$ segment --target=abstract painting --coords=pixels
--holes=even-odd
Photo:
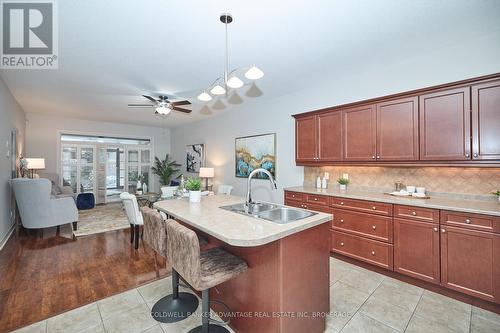
[[[186,154],[186,171],[193,173],[199,173],[200,167],[204,166],[205,160],[205,144],[194,144],[192,145],[187,145]]]
[[[235,145],[235,171],[236,177],[242,177],[247,178],[252,171],[258,168],[263,168],[267,170],[276,178],[276,136],[275,132],[270,134],[267,134],[243,137],[236,138]],[[255,178],[264,179],[268,179],[267,175],[260,173]]]

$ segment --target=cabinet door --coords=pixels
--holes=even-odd
[[[420,110],[420,160],[469,160],[471,144],[470,134],[470,87],[461,88],[433,93],[420,96],[419,106]]]
[[[441,255],[442,285],[449,288],[474,296],[498,303],[500,300],[500,235],[492,233],[445,226],[441,226]]]
[[[430,282],[439,284],[440,280],[440,270],[439,225],[430,223],[400,219],[394,219],[394,270],[400,273]]]
[[[499,138],[500,128],[500,80],[479,85],[472,86],[472,117],[473,159],[480,160],[500,159],[500,142]]]
[[[344,160],[349,161],[375,161],[376,155],[375,151],[376,139],[376,118],[375,105],[369,105],[350,109],[343,110],[343,130]]]
[[[296,119],[296,162],[308,162],[315,161],[317,156],[317,141],[316,120],[316,116],[307,116],[309,117],[300,118]]]
[[[413,97],[377,104],[377,160],[418,160],[419,156],[418,151],[418,97]]]
[[[320,114],[317,119],[318,123],[318,159],[321,161],[338,161],[342,160],[342,114],[339,110],[331,113]]]

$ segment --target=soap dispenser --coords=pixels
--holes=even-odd
[[[316,183],[316,188],[321,188],[322,186],[322,182],[320,176],[317,176]]]

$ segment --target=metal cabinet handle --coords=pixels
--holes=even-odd
[[[477,158],[478,156],[477,152],[476,154],[475,152],[473,155],[474,158]]]
[[[345,221],[342,219],[340,219],[340,223],[343,223]]]
[[[417,214],[414,210],[412,213],[413,216],[416,216]]]
[[[465,157],[469,158],[467,157],[470,157],[470,155],[471,154],[467,153],[466,152]]]
[[[292,195],[292,198],[295,198],[295,195]]]
[[[444,233],[447,231],[443,228],[442,230],[441,228],[441,232]]]
[[[437,229],[439,228],[435,227],[432,229],[436,232],[439,230]]]
[[[315,198],[314,197],[314,201],[317,201],[319,199]]]
[[[376,226],[374,224],[372,227],[373,230],[376,230]]]
[[[372,251],[371,254],[374,255],[375,255],[375,251]]]
[[[340,202],[340,205],[344,205],[344,202]]]
[[[375,157],[378,159],[380,159],[380,156],[378,155]]]
[[[377,157],[374,155],[373,154],[372,159],[375,159]]]
[[[470,224],[471,222],[471,221],[468,217],[465,221],[465,223]]]
[[[344,243],[342,242],[339,244],[342,246],[344,246]]]
[[[372,206],[372,210],[376,210],[376,206]]]

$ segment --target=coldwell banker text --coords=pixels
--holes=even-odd
[[[1,7],[2,31],[2,47],[0,67],[4,69],[58,69],[58,48],[56,0],[28,1],[0,0]]]

